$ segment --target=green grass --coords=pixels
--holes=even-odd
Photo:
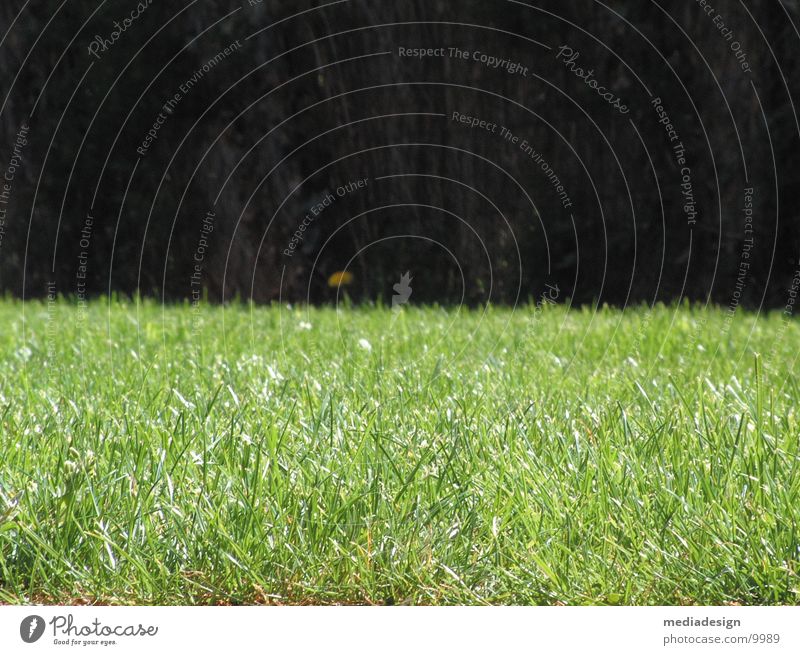
[[[93,303],[83,312],[70,304],[0,302],[0,602],[211,603],[457,603],[796,604],[800,598],[800,392],[795,374],[800,327],[777,313],[766,316],[689,308],[569,311],[554,307],[486,311],[354,309],[161,307],[155,304]]]

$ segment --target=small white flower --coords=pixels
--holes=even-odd
[[[301,330],[308,331],[312,329],[312,324],[308,322],[302,320],[299,324],[298,328]]]
[[[372,350],[372,346],[369,341],[363,338],[361,339],[360,339],[358,343],[360,348],[369,352],[373,351]]]

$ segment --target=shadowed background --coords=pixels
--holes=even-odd
[[[339,2],[324,6],[307,2],[153,2],[110,43],[115,26],[137,9],[135,3],[74,0],[27,6],[0,48],[2,94],[0,171],[12,171],[0,244],[0,289],[18,296],[142,294],[173,300],[188,298],[327,301],[335,297],[326,280],[336,270],[353,272],[352,299],[390,299],[393,286],[407,270],[414,276],[414,302],[512,303],[537,298],[551,288],[577,303],[689,299],[783,307],[798,264],[798,31],[797,3],[774,0],[717,3],[711,16],[696,2]],[[525,66],[527,76],[457,56],[400,57],[400,48],[451,48],[482,53]],[[623,115],[576,74],[575,65],[591,74],[630,109]],[[14,0],[0,5],[0,31],[7,31],[24,3]],[[453,120],[454,112],[498,126],[494,132]],[[673,148],[682,142],[691,184],[687,187]],[[653,101],[658,97],[678,138],[673,143]],[[570,66],[556,56],[563,45],[579,55]],[[520,139],[517,143],[500,135],[501,127]],[[355,180],[368,181],[361,189],[344,187]]]

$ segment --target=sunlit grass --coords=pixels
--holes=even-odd
[[[569,311],[557,307],[479,310],[204,307],[93,303],[83,311],[67,303],[0,303],[0,602],[233,603],[797,603],[800,598],[800,429],[796,364],[799,325],[777,313],[767,316],[687,308]]]

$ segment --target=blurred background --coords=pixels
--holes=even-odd
[[[2,84],[0,182],[0,291],[17,296],[136,294],[165,299],[331,301],[330,275],[342,270],[353,275],[346,293],[354,300],[389,300],[402,274],[412,272],[415,302],[469,303],[534,301],[549,293],[559,301],[625,303],[683,299],[752,306],[785,306],[799,262],[798,96],[800,39],[798,3],[775,0],[552,2],[442,0],[307,2],[123,1],[5,2],[0,5],[0,77]],[[399,49],[445,49],[446,55],[402,56]],[[454,114],[486,121],[484,128],[452,119]],[[620,97],[626,113],[608,101]],[[450,57],[450,47],[468,54]]]

